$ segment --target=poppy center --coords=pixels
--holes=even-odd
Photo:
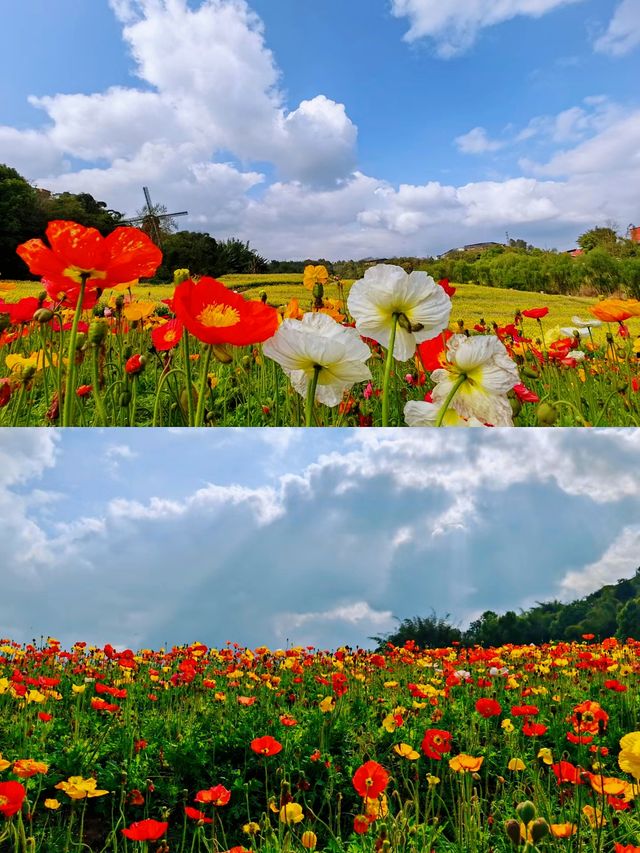
[[[177,334],[175,330],[169,330],[165,335],[165,341],[168,342],[172,342],[176,339],[177,335]]]
[[[93,269],[89,270],[78,267],[74,265],[71,265],[63,271],[63,275],[68,278],[70,278],[78,284],[82,284],[82,274],[88,275],[92,279],[97,279],[104,280],[107,276],[106,271]]]
[[[224,304],[210,303],[197,315],[196,319],[204,326],[209,327],[226,327],[236,325],[240,319],[239,313],[236,309]]]
[[[0,807],[4,806],[9,803],[9,798],[3,795],[0,795]]]

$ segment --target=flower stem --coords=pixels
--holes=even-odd
[[[81,281],[79,294],[71,331],[68,352],[69,364],[68,364],[63,407],[63,426],[72,426],[73,409],[75,401],[74,387],[75,371],[76,346],[78,327],[83,308],[83,303],[85,288],[89,273],[81,273]]]
[[[461,374],[452,387],[439,412],[436,422],[436,427],[440,427],[442,424],[450,403],[458,390],[467,378],[466,374]]]
[[[188,426],[193,426],[194,422],[194,411],[192,391],[191,369],[188,337],[190,336],[185,328],[181,343],[186,379],[187,409],[188,415]]]
[[[308,385],[305,412],[305,425],[309,428],[312,424],[312,416],[315,397],[319,374],[321,370],[321,365],[314,364],[314,373]]]
[[[212,346],[208,345],[205,350],[204,357],[204,361],[201,365],[201,375],[197,407],[194,425],[197,427],[202,426],[204,413],[204,405],[206,396],[208,372],[212,351]]]
[[[92,377],[93,381],[92,394],[96,408],[96,415],[94,420],[95,426],[107,426],[107,420],[106,412],[100,389],[99,360],[99,353],[100,349],[99,345],[92,344]]]
[[[399,314],[394,312],[392,316],[392,323],[389,342],[385,360],[383,381],[382,398],[382,426],[386,428],[389,424],[389,386],[395,341]]]

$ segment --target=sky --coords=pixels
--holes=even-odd
[[[240,237],[266,258],[381,258],[407,254],[428,256],[471,242],[519,238],[546,248],[571,249],[578,235],[593,226],[613,224],[622,233],[640,218],[637,188],[640,183],[640,0],[321,0],[20,0],[3,8],[0,60],[0,158],[38,186],[54,191],[88,192],[131,217],[143,206],[142,185],[149,186],[153,201],[190,215],[176,221],[180,228],[205,231],[217,238]]]
[[[51,634],[68,647],[75,641],[151,648],[197,641],[218,647],[228,641],[281,648],[298,644],[334,649],[343,644],[374,647],[369,638],[391,632],[401,619],[435,612],[463,628],[488,608],[497,612],[530,607],[537,601],[575,599],[636,572],[640,552],[640,430],[597,430],[323,430],[269,429],[162,430],[0,429],[0,540],[2,544],[0,612],[0,636],[24,643]]]

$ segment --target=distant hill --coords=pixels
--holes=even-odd
[[[370,638],[382,645],[387,642],[402,646],[408,639],[423,647],[443,647],[455,642],[471,645],[497,646],[508,643],[519,644],[579,640],[585,634],[593,634],[596,640],[614,636],[621,640],[631,637],[640,640],[640,567],[632,579],[622,579],[614,584],[607,585],[585,597],[569,603],[556,601],[540,602],[526,611],[508,611],[502,614],[487,610],[464,631],[449,623],[449,614],[442,618],[433,612],[428,616],[403,619],[396,631],[385,636]]]

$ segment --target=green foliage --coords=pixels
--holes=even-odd
[[[260,273],[267,269],[267,261],[250,248],[249,243],[234,239],[218,241],[207,233],[187,231],[181,231],[174,234],[168,234],[163,239],[163,263],[157,274],[159,281],[172,281],[174,269],[185,268],[195,271],[200,275],[219,277],[226,273]]]
[[[519,614],[509,611],[500,615],[490,610],[484,612],[464,633],[447,622],[448,617],[437,617],[434,612],[428,617],[405,618],[398,629],[385,637],[371,637],[380,643],[391,642],[400,646],[412,639],[420,648],[434,648],[446,646],[457,640],[469,645],[497,646],[508,643],[522,644],[580,640],[583,634],[591,633],[600,638],[616,635],[624,641],[629,637],[638,637],[640,630],[640,568],[632,579],[621,579],[614,585],[608,585],[585,597],[570,603],[562,603],[557,601],[541,603]]]
[[[618,242],[618,237],[615,230],[610,227],[595,227],[580,235],[576,242],[585,252],[589,252],[597,248],[602,248],[610,252],[614,250]]]

